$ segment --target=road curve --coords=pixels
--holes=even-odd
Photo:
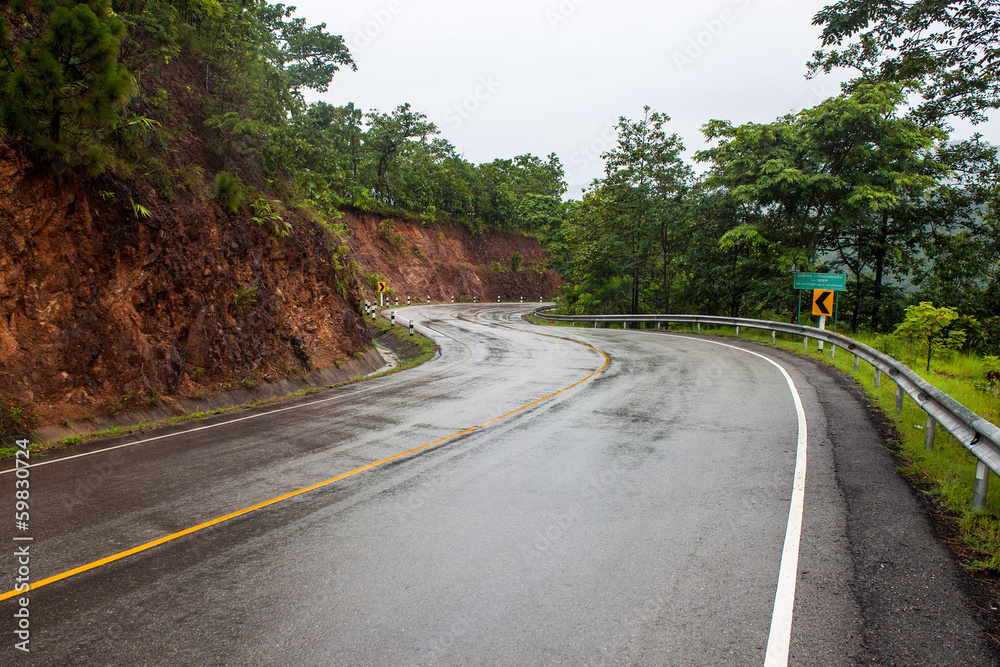
[[[791,508],[800,424],[787,380],[771,362],[734,344],[664,333],[535,327],[521,321],[522,306],[453,306],[401,309],[441,343],[441,355],[419,368],[284,404],[101,443],[38,460],[31,470],[31,580],[37,583],[91,564],[109,561],[29,592],[31,664],[364,665],[761,665],[765,662]],[[961,576],[899,478],[859,395],[839,376],[795,355],[753,348],[784,367],[800,398],[808,425],[808,462],[797,560],[788,665],[997,664],[993,649],[963,593]],[[12,589],[18,565],[11,545],[2,556],[4,579]],[[14,505],[16,475],[0,472],[0,498]],[[0,662],[12,665],[21,655],[10,632]],[[0,603],[12,631],[18,596]],[[116,555],[166,538],[170,540],[115,560]],[[14,546],[12,524],[4,542]]]

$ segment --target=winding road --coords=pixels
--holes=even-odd
[[[418,368],[275,405],[97,443],[34,460],[31,469],[30,580],[40,588],[0,601],[6,640],[0,644],[0,664],[81,665],[994,665],[998,659],[950,553],[937,542],[915,496],[901,480],[865,401],[850,381],[806,358],[745,343],[669,333],[533,326],[520,318],[528,307],[515,305],[433,305],[397,310],[440,344],[440,355]],[[9,521],[0,538],[3,591],[12,591],[18,570],[14,522]],[[30,599],[30,655],[15,649],[19,596]],[[0,473],[0,502],[14,506],[16,476],[10,460]]]

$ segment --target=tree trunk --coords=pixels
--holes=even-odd
[[[639,287],[640,271],[638,266],[633,269],[632,294],[631,314],[639,314]],[[638,328],[638,324],[634,322],[632,328]]]
[[[882,283],[886,253],[887,229],[888,212],[884,212],[882,218],[882,223],[880,227],[875,253],[875,267],[874,290],[873,294],[874,300],[874,304],[872,309],[871,326],[873,331],[878,331],[878,319],[882,297]]]
[[[871,327],[873,331],[878,331],[878,319],[882,297],[881,285],[883,276],[883,267],[885,255],[885,248],[880,248],[876,250],[875,263],[875,275],[873,289],[874,304],[872,308]]]
[[[62,112],[58,110],[55,110],[50,120],[50,137],[51,141],[57,144],[59,143],[61,131],[61,118]]]
[[[665,286],[664,290],[665,304],[665,314],[671,314],[670,303],[672,287],[672,280],[673,276],[671,271],[665,277]]]
[[[852,311],[851,329],[852,333],[857,333],[858,322],[860,311],[862,296],[861,275],[859,271],[856,275],[856,280],[855,299]]]

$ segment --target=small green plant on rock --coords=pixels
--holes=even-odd
[[[150,210],[144,206],[135,202],[131,197],[130,202],[132,207],[133,213],[136,219],[147,219],[152,217],[152,214]]]
[[[241,289],[234,295],[231,302],[238,314],[242,314],[243,310],[248,307],[253,305],[257,302],[257,298],[256,294],[260,286],[254,286]]]
[[[283,220],[282,216],[273,210],[273,205],[278,203],[275,201],[270,201],[262,197],[258,197],[252,205],[254,211],[253,220],[259,225],[271,224],[273,228],[275,236],[288,236],[291,232],[291,224]]]
[[[242,203],[244,195],[244,187],[239,177],[227,172],[220,172],[215,179],[215,198],[219,202],[223,209],[230,213],[236,213]]]
[[[132,397],[128,394],[124,394],[117,399],[108,409],[108,413],[110,416],[114,416],[125,410]]]
[[[0,437],[14,435],[23,433],[37,425],[37,419],[32,415],[21,405],[17,401],[9,403],[4,407],[0,406]]]

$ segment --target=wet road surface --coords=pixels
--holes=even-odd
[[[30,578],[36,582],[322,482],[330,483],[30,591],[30,656],[14,649],[18,597],[0,603],[8,639],[0,648],[1,664],[382,665],[763,665],[767,654],[786,664],[770,633],[793,495],[800,426],[788,382],[774,365],[735,344],[664,333],[538,327],[520,321],[520,306],[421,306],[401,310],[441,343],[441,355],[422,367],[283,404],[101,443],[37,461],[31,471]],[[782,365],[797,389],[808,425],[808,456],[800,546],[795,552],[789,664],[993,664],[993,652],[961,591],[959,574],[898,476],[857,394],[838,376],[794,355],[752,347]],[[4,527],[3,578],[12,590],[16,571],[14,528]],[[0,502],[14,503],[14,473],[0,474]],[[414,452],[340,479],[335,478],[421,446]]]

